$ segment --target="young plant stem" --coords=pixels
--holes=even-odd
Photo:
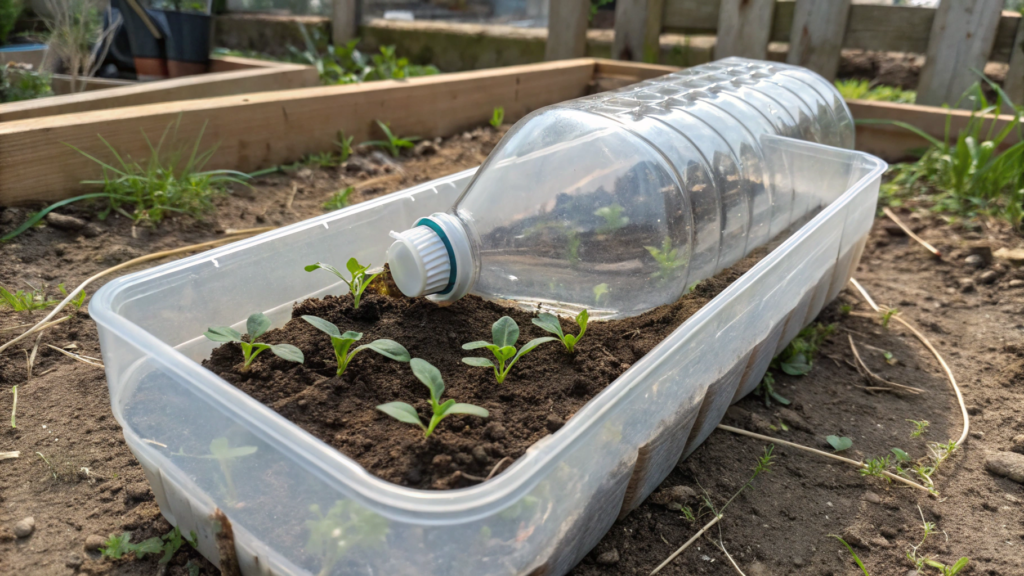
[[[848,334],[850,345],[857,363],[858,371],[871,382],[876,382],[885,386],[888,386],[914,394],[920,394],[925,392],[925,390],[896,383],[882,378],[870,370],[863,361],[853,340],[852,335]]]
[[[231,231],[231,235],[225,234],[224,238],[174,249],[153,253],[132,259],[97,273],[86,280],[76,288],[70,291],[63,301],[59,304],[45,317],[24,333],[0,346],[0,352],[32,334],[50,327],[71,317],[69,316],[46,325],[49,321],[75,298],[79,292],[92,282],[111,273],[147,262],[181,254],[211,248],[250,236],[273,230],[275,226]]]
[[[883,212],[912,239],[916,241],[924,247],[931,253],[938,258],[942,257],[941,252],[917,235],[899,219],[889,207],[883,207]]]
[[[869,467],[863,462],[854,460],[791,442],[755,433],[725,425],[719,424],[717,428],[733,433],[750,437],[765,441],[784,445],[825,457],[847,463],[862,469],[866,469]],[[926,492],[936,497],[936,493],[924,486],[907,479],[883,470],[882,474],[889,478]]]
[[[723,517],[720,512],[699,531],[652,571],[649,576],[654,576],[683,552],[713,526],[719,522]]]
[[[970,422],[964,399],[960,389],[950,368],[939,353],[925,336],[910,324],[898,316],[892,317],[912,333],[933,354],[944,371],[956,395],[961,411],[964,424],[961,436],[956,442],[956,446],[960,447],[969,434]],[[850,281],[870,306],[877,312],[881,312],[881,308],[877,305],[864,288],[856,279],[851,277]]]
[[[104,368],[104,365],[100,362],[95,362],[82,356],[69,352],[51,345],[47,344],[48,347],[64,355],[74,359],[85,364],[96,367]]]

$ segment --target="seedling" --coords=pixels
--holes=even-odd
[[[866,468],[859,469],[859,473],[863,476],[874,476],[880,478],[882,478],[891,483],[891,479],[883,474],[889,467],[890,460],[888,455],[881,457],[877,457],[869,459],[865,462]]]
[[[597,229],[597,233],[602,234],[607,234],[624,227],[628,224],[629,218],[622,215],[624,210],[622,206],[614,204],[597,209],[594,214],[604,219],[604,224]]]
[[[350,196],[354,191],[354,187],[350,186],[342,190],[336,192],[322,205],[323,209],[330,211],[337,210],[347,207],[350,203]]]
[[[332,345],[337,359],[337,376],[341,376],[345,371],[356,354],[363,350],[368,349],[388,358],[401,362],[407,362],[411,359],[409,352],[401,344],[389,339],[379,339],[349,351],[352,344],[358,341],[363,337],[362,333],[351,331],[341,333],[337,326],[321,318],[305,314],[302,318],[311,325],[330,336]]]
[[[47,299],[45,292],[41,289],[34,289],[30,292],[19,290],[15,292],[11,292],[0,285],[0,304],[8,306],[15,312],[19,312],[39,310],[45,309],[59,302]]]
[[[836,535],[830,534],[831,537],[835,538],[843,544],[849,551],[858,567],[862,570],[864,576],[871,576],[861,560],[850,545],[844,540],[840,537]]]
[[[883,351],[883,356],[887,364],[894,365],[898,363],[898,361],[891,352],[887,351]]]
[[[158,561],[159,564],[167,564],[186,541],[195,549],[198,545],[198,538],[194,529],[190,534],[191,538],[182,535],[178,527],[174,527],[170,532],[162,536],[153,537],[136,544],[130,542],[131,532],[124,532],[120,536],[111,535],[99,550],[103,558],[118,560],[125,555],[131,553],[138,559],[143,559],[150,554],[164,554]]]
[[[335,141],[336,146],[338,146],[340,150],[340,162],[343,163],[348,160],[352,153],[352,143],[354,139],[354,136],[350,136],[346,137],[343,130],[338,130],[338,140]]]
[[[911,460],[910,456],[903,450],[899,448],[891,448],[890,452],[891,451],[895,456],[898,462],[905,463]]]
[[[775,381],[774,377],[770,371],[766,371],[754,394],[760,395],[763,399],[766,407],[771,407],[771,400],[783,405],[790,405],[791,401],[780,395],[774,388]]]
[[[578,335],[564,334],[561,327],[559,319],[555,316],[549,313],[540,313],[537,318],[532,319],[533,324],[548,332],[556,335],[570,353],[574,353],[576,344],[582,339],[585,333],[589,316],[588,311],[584,308],[575,318],[576,323],[580,327],[580,331]]]
[[[852,99],[894,102],[898,103],[913,104],[916,99],[916,92],[912,90],[906,90],[898,87],[883,85],[874,85],[871,81],[864,79],[849,79],[845,80],[836,80],[834,84],[844,99],[848,100]]]
[[[580,261],[579,250],[581,243],[581,239],[577,231],[570,231],[567,236],[567,244],[566,248],[567,258],[571,266],[576,266]]]
[[[604,300],[605,302],[608,300],[610,291],[609,287],[607,283],[601,283],[593,287],[592,291],[594,295],[595,304],[600,305]]]
[[[377,146],[389,152],[393,157],[398,158],[403,148],[412,148],[415,142],[421,138],[414,136],[402,138],[394,135],[388,124],[382,122],[377,119],[377,123],[386,136],[387,140],[373,140],[364,142],[360,145],[369,146]]]
[[[504,120],[505,111],[503,107],[499,106],[493,109],[492,116],[489,122],[492,127],[496,129],[500,128]]]
[[[351,276],[351,279],[346,279],[342,272],[330,265],[319,262],[304,267],[305,271],[310,272],[320,269],[326,270],[334,274],[344,282],[349,288],[354,300],[354,308],[358,310],[362,294],[375,278],[380,275],[383,271],[368,275],[367,272],[371,265],[361,265],[354,256],[347,261],[346,267]]]
[[[841,315],[847,316],[852,312],[853,308],[852,304],[847,304],[843,303],[845,304],[841,304],[839,310]]]
[[[338,166],[339,162],[338,161],[331,152],[310,153],[302,159],[301,165],[311,167],[328,168]]]
[[[331,574],[335,565],[353,549],[367,549],[376,548],[383,544],[388,533],[388,521],[380,515],[368,510],[352,500],[338,500],[325,515],[321,511],[320,507],[314,503],[309,509],[314,518],[305,522],[309,535],[306,551],[321,556],[323,560],[319,574]]]
[[[883,327],[888,328],[891,318],[900,312],[897,308],[889,308],[881,313],[881,323]]]
[[[943,576],[954,576],[964,570],[971,560],[967,557],[962,557],[956,562],[952,566],[948,566],[925,556],[918,556],[918,551],[924,544],[930,535],[936,531],[937,527],[933,522],[929,522],[924,519],[923,512],[918,505],[920,515],[922,520],[923,536],[919,544],[910,548],[906,553],[907,559],[914,564],[916,570],[920,571],[926,565],[938,569]]]
[[[844,451],[852,447],[853,441],[849,438],[844,436],[840,437],[840,436],[831,435],[826,437],[826,441],[832,446],[835,452],[839,452]]]
[[[545,337],[533,339],[517,351],[515,345],[519,337],[519,327],[513,319],[508,316],[504,316],[492,325],[492,343],[484,341],[477,341],[464,344],[461,348],[468,350],[487,348],[495,357],[497,364],[486,358],[473,357],[463,358],[463,363],[473,366],[493,368],[496,379],[499,384],[503,383],[510,370],[520,358],[541,344],[557,340],[552,337]]]
[[[85,299],[87,297],[85,289],[79,291],[77,296],[68,303],[75,309],[78,310],[84,305]],[[69,295],[63,282],[58,285],[58,289],[65,298]]]
[[[268,349],[277,356],[290,362],[303,363],[304,359],[303,353],[297,347],[287,344],[280,344],[272,345],[255,341],[271,327],[271,321],[262,313],[253,313],[247,320],[248,343],[243,340],[243,335],[231,327],[223,326],[209,328],[204,335],[209,339],[216,342],[235,343],[239,344],[243,351],[244,361],[242,372],[248,372],[253,361],[261,352]]]
[[[406,403],[400,402],[393,402],[377,406],[379,410],[401,422],[420,426],[424,431],[424,438],[429,437],[440,422],[445,418],[454,414],[466,414],[486,418],[490,415],[486,409],[470,404],[458,403],[454,400],[450,399],[441,404],[440,400],[445,388],[442,377],[438,369],[424,360],[417,358],[412,358],[409,363],[414,375],[429,389],[432,415],[429,425],[425,426],[414,407]]]
[[[912,423],[915,427],[910,436],[911,439],[916,438],[922,436],[926,431],[930,423],[926,420],[919,421],[908,419],[907,421]]]
[[[656,278],[663,282],[671,279],[674,273],[678,268],[683,267],[688,263],[688,254],[679,254],[679,249],[673,248],[671,239],[667,235],[663,240],[661,247],[645,246],[645,248],[651,255],[659,265],[659,270],[650,276]]]

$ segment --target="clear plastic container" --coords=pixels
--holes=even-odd
[[[553,311],[570,312],[588,308],[592,317],[630,316],[678,299],[688,287],[730,265],[819,206],[796,202],[792,192],[772,181],[761,138],[764,134],[788,136],[842,148],[852,148],[854,132],[850,113],[834,86],[803,68],[731,57],[609,92],[542,108],[518,122],[500,142],[452,210],[407,224],[414,227],[398,236],[389,260],[397,283],[408,296],[430,295],[435,300],[456,300],[470,291],[486,298],[515,300],[528,307],[540,303]]]
[[[184,531],[197,530],[200,551],[216,565],[218,557],[211,514],[219,507],[232,522],[238,558],[246,575],[558,576],[566,573],[598,542],[617,517],[634,509],[665,477],[680,458],[708,435],[730,402],[748,392],[761,377],[774,351],[843,288],[858,260],[873,219],[883,162],[866,154],[763,135],[758,148],[764,159],[765,181],[791,198],[794,205],[819,207],[813,218],[578,411],[559,431],[543,439],[494,479],[473,487],[449,491],[423,491],[398,486],[372,476],[358,464],[199,365],[216,344],[201,336],[210,324],[243,327],[248,314],[263,310],[278,327],[290,319],[293,302],[346,290],[331,274],[303,274],[297,265],[311,261],[342,262],[355,255],[361,262],[382,263],[395,222],[410,222],[451,207],[470,182],[471,170],[109,282],[93,296],[89,309],[98,326],[113,412],[144,470],[165,517]]]

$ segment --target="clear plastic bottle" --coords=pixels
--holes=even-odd
[[[611,91],[540,109],[519,121],[500,142],[451,211],[418,220],[409,231],[391,234],[396,240],[388,254],[395,281],[406,295],[451,302],[471,292],[490,299],[507,299],[568,313],[587,307],[594,317],[632,316],[679,298],[691,285],[732,264],[819,206],[793,207],[792,194],[772,173],[785,168],[767,166],[759,138],[763,135],[781,135],[851,149],[855,132],[850,112],[834,87],[820,76],[799,67],[739,58],[729,58]]]

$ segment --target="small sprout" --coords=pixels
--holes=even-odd
[[[853,442],[850,438],[843,436],[842,437],[833,435],[826,436],[826,441],[831,445],[835,452],[839,452],[844,451],[852,447]]]
[[[345,134],[343,130],[338,130],[338,139],[334,143],[340,148],[340,162],[343,163],[348,160],[352,153],[352,143],[354,139],[354,136],[350,136],[346,138]]]
[[[131,533],[126,531],[119,536],[111,535],[99,550],[102,557],[116,560],[131,552],[138,559],[144,559],[147,554],[164,554],[157,562],[162,565],[168,563],[185,542],[189,543],[195,549],[198,545],[196,531],[191,531],[191,538],[182,536],[179,527],[174,527],[171,531],[162,536],[153,537],[136,544],[130,543]]]
[[[600,283],[602,284],[595,285],[592,290],[594,295],[595,304],[600,305],[602,301],[607,301],[610,289],[607,283]]]
[[[775,379],[770,371],[766,371],[761,382],[755,390],[755,394],[760,395],[764,400],[766,407],[771,407],[772,400],[782,405],[791,405],[791,401],[782,396],[774,390]]]
[[[389,124],[384,123],[377,119],[377,123],[386,136],[387,140],[372,140],[361,143],[361,145],[368,146],[376,146],[382,148],[390,153],[393,157],[398,158],[403,148],[412,148],[415,142],[421,138],[415,136],[402,138],[394,135],[390,129]]]
[[[383,271],[370,275],[367,274],[370,265],[363,266],[358,262],[356,258],[350,258],[346,264],[346,268],[351,275],[351,279],[346,279],[342,272],[330,265],[319,262],[304,267],[305,271],[310,272],[320,269],[326,270],[334,274],[344,282],[349,288],[354,300],[354,308],[358,309],[363,292],[376,277],[380,275]]]
[[[562,342],[570,353],[574,353],[576,344],[582,339],[586,331],[589,316],[588,312],[585,308],[574,318],[580,329],[579,335],[564,334],[561,327],[559,319],[555,315],[548,313],[542,313],[532,320],[533,324],[548,332],[556,335]]]
[[[244,341],[242,334],[229,326],[210,327],[204,335],[209,339],[215,342],[236,343],[241,346],[245,361],[241,372],[248,372],[253,361],[262,351],[270,349],[273,354],[285,360],[302,364],[304,360],[303,353],[297,347],[287,344],[280,344],[272,345],[255,341],[270,328],[271,322],[263,313],[253,313],[247,320],[247,331],[249,335],[249,342]]]
[[[830,534],[829,536],[835,538],[845,546],[853,557],[856,564],[862,571],[865,576],[871,576],[861,560],[850,545],[844,540],[840,537],[836,535]]]
[[[900,312],[897,308],[888,308],[881,315],[881,325],[886,328],[888,328],[891,318]]]
[[[839,310],[841,315],[845,316],[850,314],[854,307],[850,304],[843,303],[845,304],[841,304]]]
[[[32,292],[26,292],[22,290],[11,292],[0,285],[0,306],[4,305],[8,306],[15,312],[19,312],[39,310],[45,309],[58,303],[58,301],[47,299],[44,289],[39,289],[33,288]]]
[[[890,459],[888,455],[887,456],[871,458],[865,462],[866,468],[859,469],[859,473],[863,476],[873,476],[885,479],[887,482],[891,482],[891,479],[883,474],[888,468],[890,463]]]
[[[903,462],[901,463],[909,462],[911,459],[909,455],[903,450],[899,448],[891,448],[891,451],[895,456],[898,462]]]
[[[84,305],[85,299],[87,296],[84,289],[77,293],[77,297],[74,298],[68,303],[72,306],[78,311]],[[58,284],[58,289],[62,295],[66,298],[69,294],[66,289],[64,283]]]
[[[350,346],[362,338],[363,334],[358,332],[348,331],[341,333],[337,326],[321,318],[305,314],[302,318],[311,325],[330,336],[331,341],[337,360],[337,377],[342,375],[355,355],[365,349],[369,349],[388,358],[401,362],[407,362],[411,359],[409,352],[401,344],[389,339],[379,339],[367,344],[360,346],[349,352]]]
[[[322,208],[329,211],[338,210],[347,207],[350,203],[350,196],[354,191],[354,187],[350,186],[342,190],[335,192],[327,201],[323,203]]]
[[[886,363],[890,365],[894,365],[898,363],[898,360],[894,357],[892,353],[888,351],[883,351],[883,356],[885,359]]]
[[[572,267],[580,263],[579,249],[581,244],[581,240],[578,232],[574,231],[570,231],[567,236],[566,257]]]
[[[302,166],[312,167],[327,168],[337,166],[338,162],[331,152],[322,152],[318,153],[312,153],[305,156],[300,163]]]
[[[503,124],[505,112],[503,107],[499,106],[493,109],[492,116],[489,122],[492,127],[498,129]]]
[[[598,209],[593,214],[604,219],[605,223],[597,229],[597,233],[602,234],[607,234],[624,227],[628,224],[629,218],[622,215],[624,210],[622,206],[614,203]]]
[[[491,351],[496,360],[497,364],[486,358],[472,357],[462,359],[463,363],[473,366],[482,367],[492,367],[498,384],[502,383],[514,364],[524,355],[528,353],[541,344],[556,340],[556,338],[548,337],[536,338],[526,344],[517,352],[515,345],[519,337],[519,327],[513,319],[508,316],[504,316],[492,325],[492,335],[493,343],[478,341],[464,344],[462,348],[466,350],[485,348]]]
[[[486,418],[490,415],[486,409],[471,404],[457,403],[452,398],[441,404],[440,400],[444,392],[445,386],[441,375],[438,369],[424,360],[417,358],[412,358],[409,363],[414,374],[429,390],[432,415],[429,425],[425,426],[414,407],[404,402],[392,402],[377,406],[377,409],[401,422],[420,426],[424,431],[424,438],[429,437],[440,422],[448,416],[455,414],[466,414]]]
[[[688,256],[685,254],[679,254],[678,248],[673,248],[671,239],[667,235],[663,240],[661,248],[657,248],[652,246],[645,246],[645,248],[657,262],[659,266],[659,270],[650,276],[656,278],[663,282],[669,280],[672,276],[676,269],[685,266],[688,262]]]
[[[907,421],[912,423],[915,427],[910,436],[911,439],[916,438],[922,436],[926,432],[928,427],[931,424],[926,420],[919,421],[908,419]]]

